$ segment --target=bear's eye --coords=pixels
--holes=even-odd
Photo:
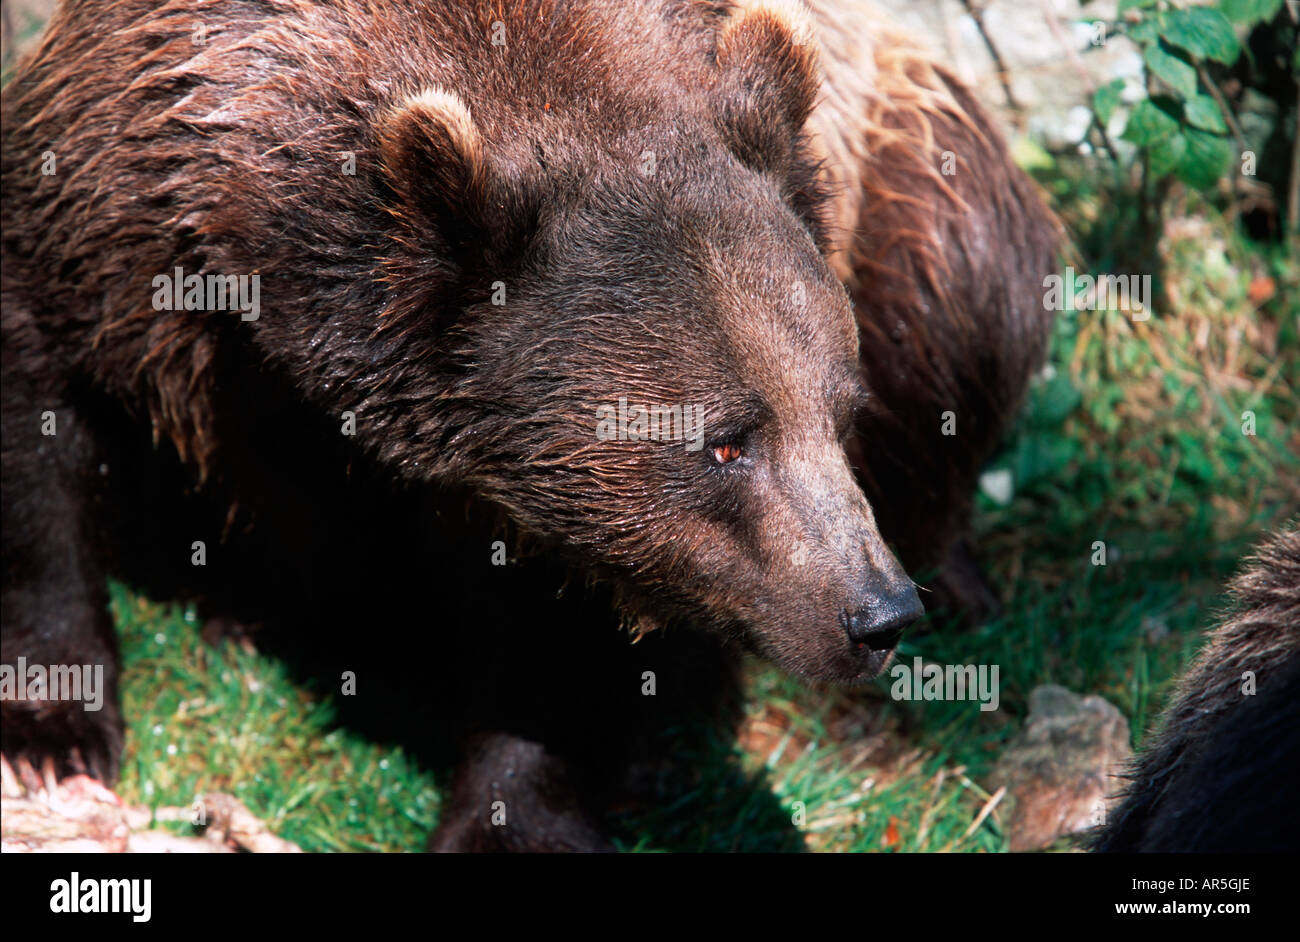
[[[742,453],[741,447],[737,444],[733,443],[726,443],[721,445],[714,447],[712,451],[715,461],[720,465],[724,465],[729,464],[737,460],[741,457]]]

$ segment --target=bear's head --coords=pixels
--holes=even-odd
[[[923,612],[913,584],[884,543],[844,451],[858,410],[869,405],[859,377],[857,330],[849,299],[824,258],[819,175],[802,130],[820,87],[814,47],[786,17],[761,8],[721,24],[697,89],[628,88],[615,101],[559,99],[522,118],[502,119],[498,106],[472,110],[463,96],[435,87],[405,99],[381,124],[380,150],[412,242],[437,232],[437,300],[404,298],[412,310],[431,303],[441,311],[439,375],[450,376],[420,432],[428,461],[505,508],[514,520],[616,585],[627,613],[645,625],[678,616],[700,621],[805,677],[841,681],[864,680],[883,669],[903,629]],[[395,266],[393,279],[415,281],[420,268]],[[393,325],[413,321],[390,311]]]

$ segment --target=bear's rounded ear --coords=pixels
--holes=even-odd
[[[720,124],[729,145],[740,158],[757,169],[781,172],[790,162],[798,146],[803,129],[815,103],[821,80],[814,28],[807,11],[799,0],[748,0],[724,24],[716,42],[716,59],[719,75],[716,91]]]
[[[456,93],[432,87],[403,101],[381,119],[378,127],[381,163],[400,204],[396,211],[414,223],[434,226],[449,245],[463,245],[478,240],[491,227],[488,219],[490,175],[483,142],[468,107]]]

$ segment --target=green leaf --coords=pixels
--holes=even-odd
[[[1051,170],[1055,165],[1055,160],[1050,153],[1039,144],[1027,136],[1018,136],[1011,142],[1011,153],[1013,161],[1022,169],[1027,171],[1044,170]]]
[[[1129,10],[1134,9],[1149,7],[1154,5],[1155,0],[1120,0],[1117,13],[1121,16]]]
[[[1117,79],[1097,89],[1093,98],[1094,109],[1100,122],[1104,127],[1109,121],[1116,107],[1120,101],[1120,96],[1125,84],[1123,79]]]
[[[1182,162],[1186,154],[1187,144],[1183,134],[1177,134],[1153,145],[1148,150],[1148,167],[1153,176],[1157,178],[1163,177],[1175,171]]]
[[[1192,7],[1185,9],[1174,9],[1165,14],[1160,32],[1165,40],[1187,51],[1199,59],[1210,59],[1226,64],[1234,63],[1240,53],[1240,46],[1232,26],[1224,15],[1216,9],[1205,7]]]
[[[1044,383],[1035,395],[1031,412],[1031,420],[1034,425],[1040,428],[1052,429],[1058,427],[1075,409],[1081,401],[1082,396],[1067,373],[1060,372]]]
[[[1055,435],[1031,434],[1023,436],[1016,444],[1012,457],[1012,475],[1017,487],[1022,489],[1033,481],[1054,476],[1079,455],[1080,447],[1077,442]]]
[[[1206,456],[1207,452],[1205,445],[1186,432],[1178,432],[1176,437],[1181,459],[1178,468],[1178,472],[1199,482],[1207,483],[1215,480],[1214,467]]]
[[[1167,99],[1147,99],[1138,103],[1130,115],[1122,137],[1140,147],[1146,147],[1172,136],[1179,128],[1179,121],[1170,114],[1171,109]]]
[[[1208,95],[1201,94],[1189,98],[1184,103],[1184,117],[1187,123],[1194,127],[1211,132],[1224,133],[1228,130],[1221,111],[1216,101]]]
[[[1144,52],[1144,60],[1149,70],[1170,88],[1185,98],[1189,98],[1196,94],[1197,84],[1197,74],[1194,66],[1170,52],[1162,44],[1149,45]]]
[[[1158,16],[1151,16],[1138,23],[1126,25],[1125,33],[1132,41],[1143,45],[1153,43],[1158,40],[1160,29]]]
[[[1233,159],[1233,151],[1228,139],[1188,127],[1185,133],[1187,149],[1177,171],[1179,177],[1190,186],[1199,189],[1210,189],[1224,176]]]
[[[1283,4],[1283,0],[1222,0],[1221,9],[1228,19],[1236,23],[1251,24],[1263,21],[1271,21]]]

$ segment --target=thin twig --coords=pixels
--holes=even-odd
[[[973,0],[962,0],[963,5],[974,22],[994,62],[998,77],[1009,107],[1016,111],[1023,111],[1022,107],[1013,94],[1009,81],[1009,71],[997,48],[985,27],[983,20],[984,12],[982,8],[977,8]]]
[[[962,838],[968,838],[977,831],[981,824],[1003,799],[1007,792],[1006,786],[1002,786],[988,799],[976,817],[969,826]]]
[[[1197,68],[1198,74],[1216,102],[1226,122],[1238,145],[1239,151],[1245,151],[1247,147],[1243,132],[1225,97],[1202,63],[1198,63]]]
[[[1287,206],[1287,225],[1289,237],[1300,248],[1300,121],[1292,128],[1293,136],[1292,159]],[[1296,85],[1300,85],[1299,79]]]

